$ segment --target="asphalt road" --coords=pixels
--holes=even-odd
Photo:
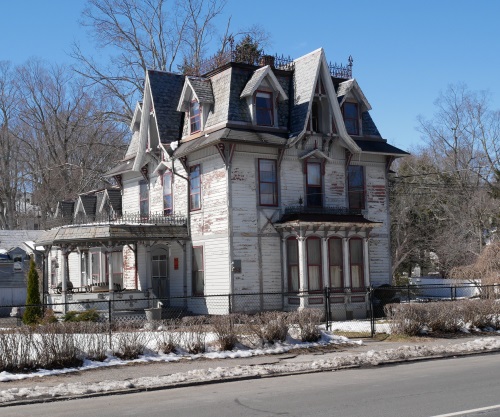
[[[332,372],[224,383],[140,393],[22,406],[0,408],[0,417],[41,416],[57,417],[62,416],[82,417],[173,416],[338,416],[346,417],[363,416],[377,417],[382,416],[428,417],[433,416],[476,416],[487,417],[500,416],[500,353],[454,359],[426,361],[407,364]]]

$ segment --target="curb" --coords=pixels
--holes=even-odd
[[[184,382],[149,387],[137,388],[129,388],[117,390],[78,395],[74,395],[20,400],[15,400],[10,402],[0,403],[0,408],[54,402],[93,398],[106,396],[123,395],[137,393],[193,387],[197,386],[259,379],[311,374],[326,372],[333,372],[361,368],[373,368],[381,366],[391,366],[401,364],[407,364],[422,361],[428,361],[489,354],[500,353],[500,348],[485,351],[469,352],[444,354],[433,356],[427,356],[411,358],[390,360],[373,365],[349,365],[340,367],[336,367],[317,369],[312,369],[284,372],[261,375],[235,376],[208,380]]]

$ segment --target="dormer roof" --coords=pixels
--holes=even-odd
[[[199,77],[185,77],[185,80],[177,107],[177,112],[183,112],[189,110],[189,103],[192,96],[201,104],[214,104],[214,97],[210,80]]]
[[[289,99],[287,95],[281,86],[278,80],[274,74],[270,66],[266,64],[266,66],[259,69],[255,71],[250,79],[245,86],[240,96],[242,98],[252,96],[259,87],[264,79],[267,78],[273,89],[279,93],[279,100],[281,101]]]
[[[300,160],[304,160],[313,157],[326,160],[330,162],[334,161],[324,153],[318,149],[316,148],[309,152],[299,158]]]
[[[348,97],[354,97],[363,107],[362,111],[368,111],[372,109],[372,108],[366,97],[357,83],[356,79],[351,79],[340,83],[337,92],[337,97],[341,106]]]

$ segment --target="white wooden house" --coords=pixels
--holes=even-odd
[[[394,159],[407,154],[383,140],[370,115],[371,106],[356,80],[351,77],[352,61],[347,67],[334,67],[328,64],[322,48],[295,60],[286,61],[264,55],[258,62],[235,62],[234,56],[219,60],[200,77],[148,70],[146,75],[143,101],[137,104],[131,126],[132,138],[125,156],[106,176],[115,179],[118,188],[93,192],[72,203],[60,203],[60,214],[66,209],[77,222],[49,230],[41,241],[52,260],[46,265],[60,265],[56,272],[46,271],[54,286],[61,282],[60,293],[51,297],[67,297],[68,290],[64,274],[74,287],[86,288],[104,283],[108,297],[116,297],[117,289],[151,295],[165,300],[164,305],[180,305],[193,313],[212,313],[317,307],[324,303],[323,289],[331,288],[330,302],[343,307],[337,317],[365,317],[367,308],[366,288],[391,282],[389,208],[387,173]],[[73,293],[72,299],[90,297],[91,293]],[[214,295],[233,295],[221,299]]]

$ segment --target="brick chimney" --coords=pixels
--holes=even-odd
[[[268,65],[273,68],[274,68],[275,64],[275,57],[271,55],[262,55],[259,62],[260,66],[264,66]]]

